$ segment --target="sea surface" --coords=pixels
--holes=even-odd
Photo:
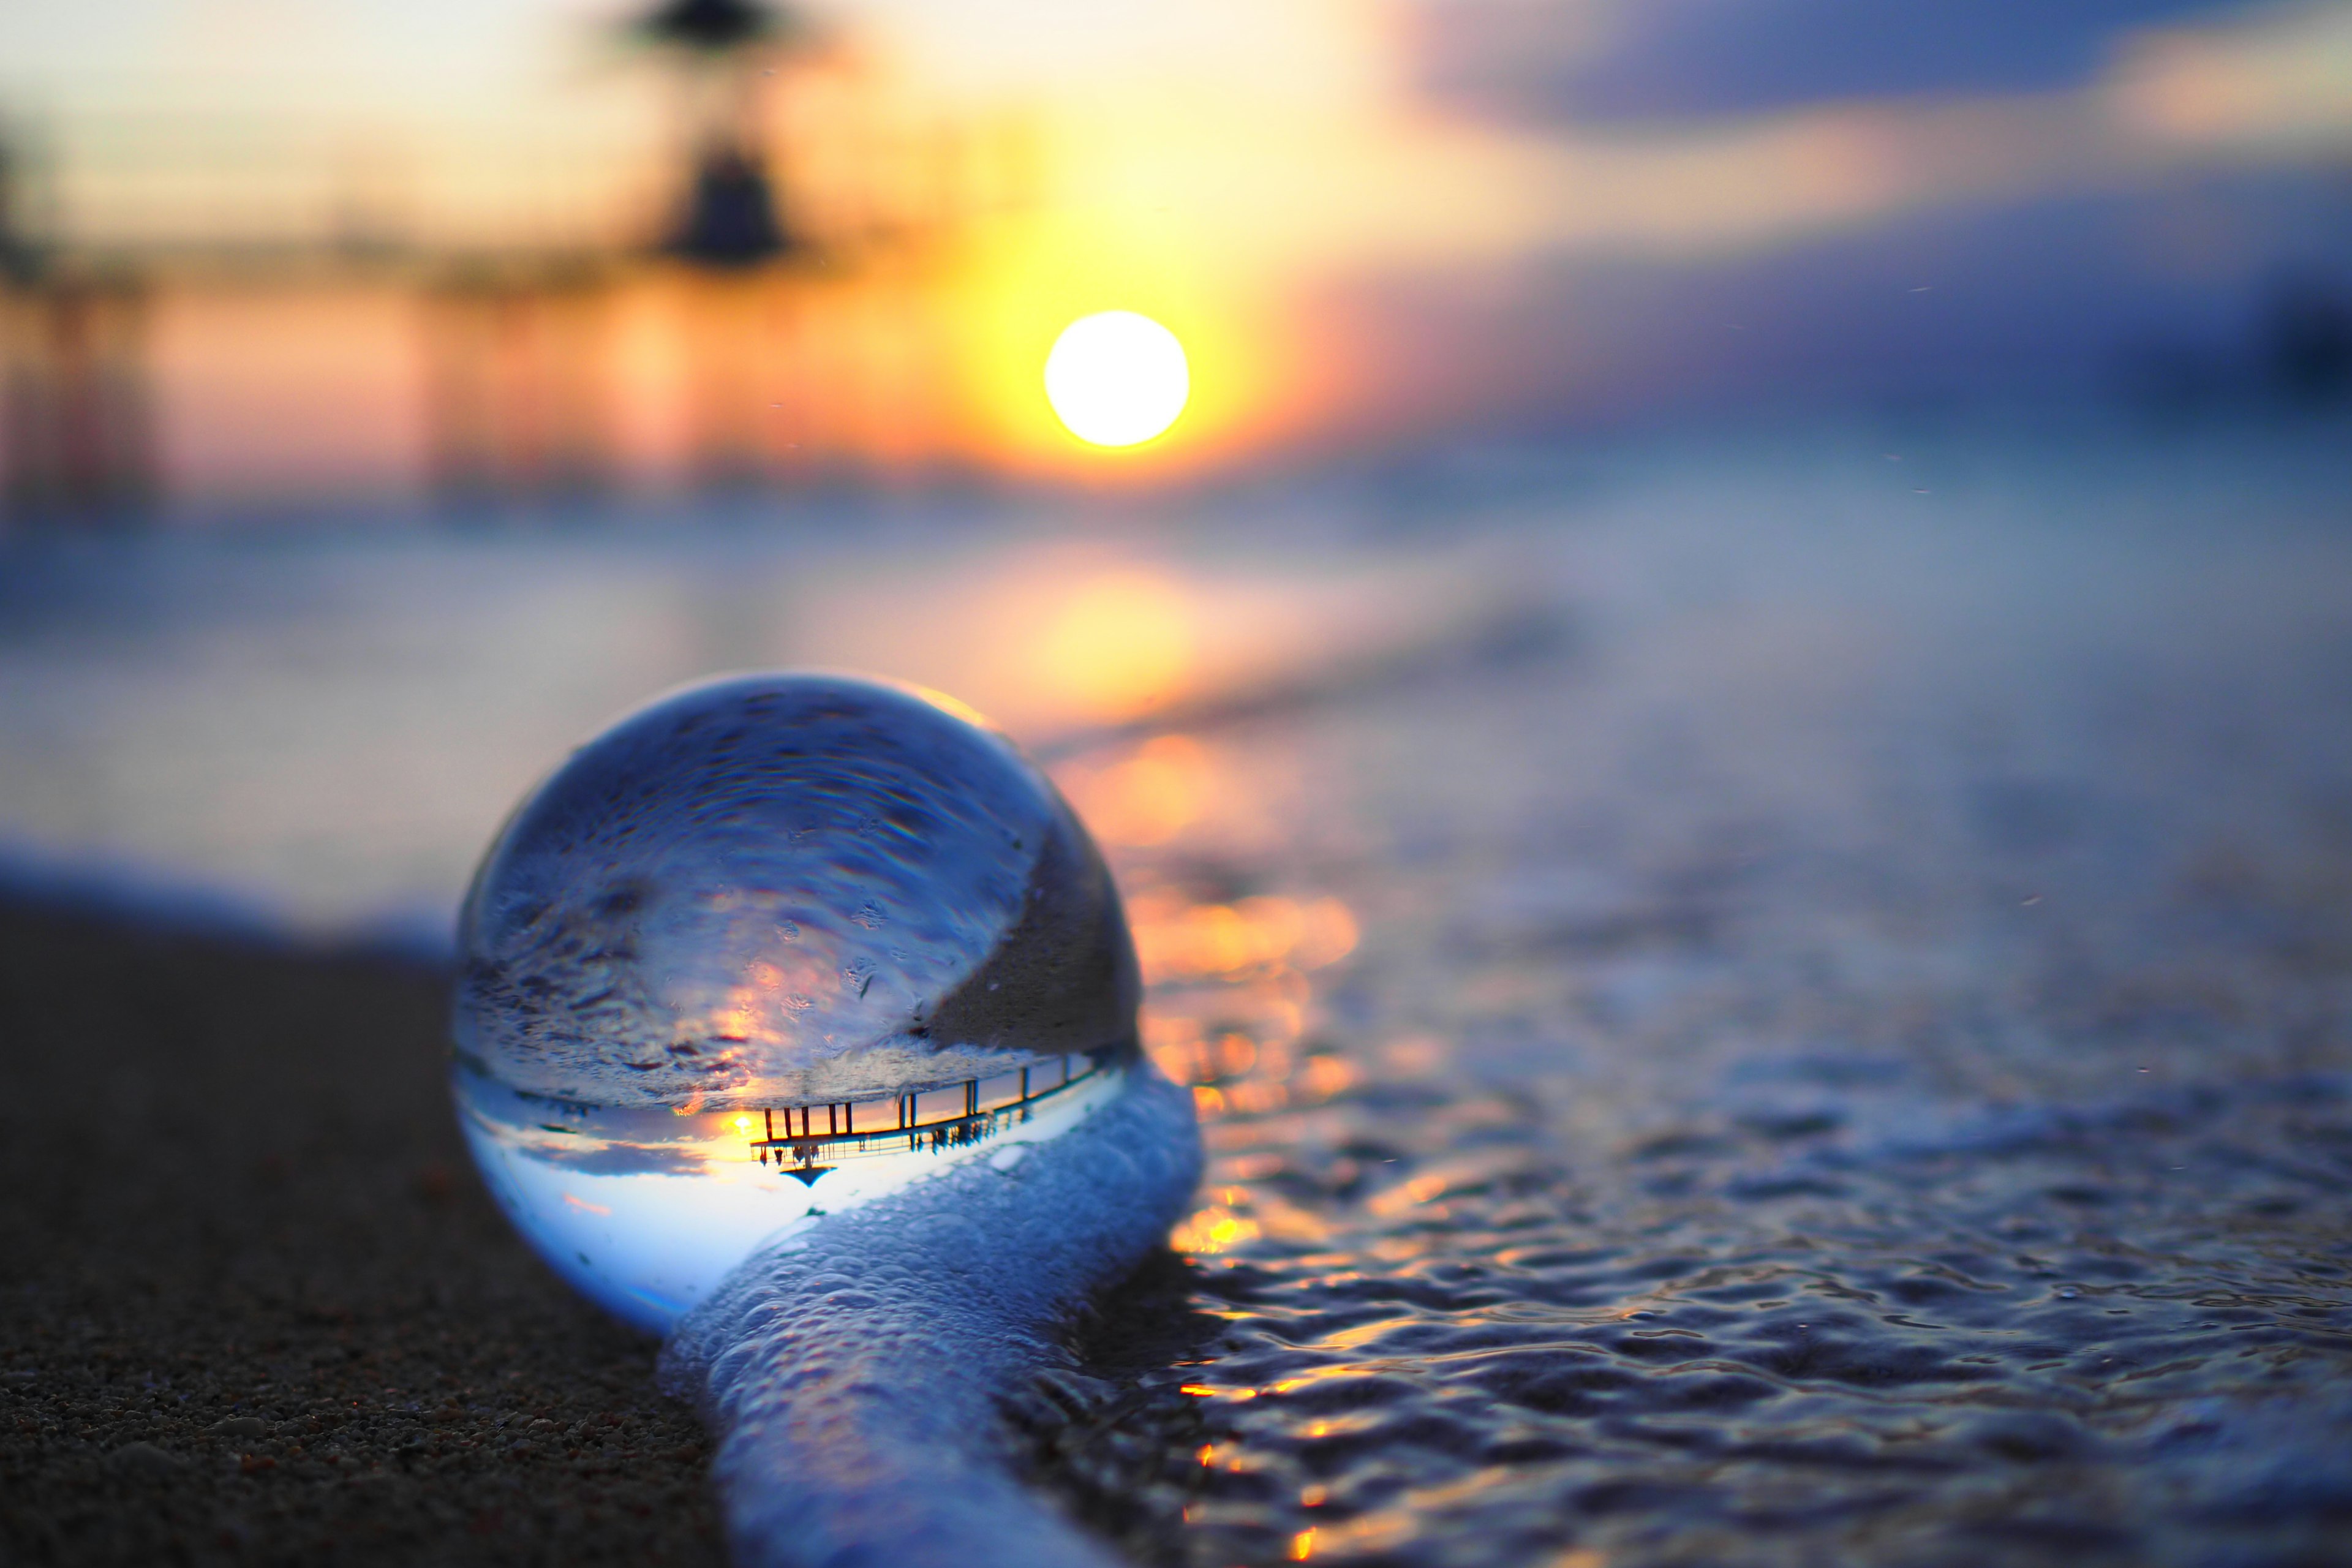
[[[460,531],[404,528],[10,540],[0,545],[0,837],[18,882],[317,939],[439,943],[466,872],[516,795],[606,719],[666,686],[718,668],[787,663],[858,668],[943,687],[1035,745],[1114,860],[1150,980],[1146,1047],[1195,1096],[1211,1165],[1171,1263],[1116,1300],[1022,1420],[1040,1480],[1140,1558],[1167,1564],[2291,1564],[2352,1561],[2352,437],[2342,425],[2251,430],[1811,428],[1298,481],[1149,509],[934,505]]]

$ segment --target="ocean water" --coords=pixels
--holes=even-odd
[[[1043,1438],[1046,1470],[1139,1554],[1167,1563],[2312,1563],[2352,1560],[2352,488],[2259,500],[2264,476],[2153,456],[2139,472],[1980,475],[1958,502],[1862,495],[1814,472],[1805,510],[1737,466],[1658,489],[1549,556],[1570,630],[1549,649],[1204,737],[1204,818],[1121,868],[1141,916],[1154,1049],[1199,1098],[1211,1158],[1201,1206],[1178,1235],[1192,1261],[1188,1297],[1134,1306],[1185,1365],[1130,1368]],[[1318,900],[1344,906],[1360,936],[1342,959],[1306,963],[1285,939]]]
[[[2337,428],[2184,435],[1826,432],[1297,487],[1138,521],[918,518],[853,538],[690,528],[667,535],[12,543],[0,613],[0,825],[26,874],[212,891],[292,931],[421,932],[528,780],[621,707],[705,668],[782,661],[857,666],[935,683],[1011,717],[1103,843],[1126,895],[1147,982],[1144,1047],[1195,1098],[1209,1165],[1170,1263],[1118,1298],[1017,1419],[1038,1482],[1139,1559],[1162,1563],[2318,1563],[2352,1557],[2352,451]]]

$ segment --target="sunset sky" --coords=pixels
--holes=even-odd
[[[2352,246],[2352,3],[2223,5],[2186,0],[846,0],[808,12],[827,45],[814,63],[784,68],[779,129],[858,115],[901,128],[1021,126],[1043,149],[1026,208],[965,223],[939,307],[1009,388],[1063,322],[1093,310],[1138,309],[1169,322],[1192,351],[1201,437],[1347,446],[1401,429],[1520,426],[1772,398],[1911,397],[2098,378],[2148,346],[2240,354],[2264,288],[2306,271],[2343,281]],[[663,192],[664,83],[615,39],[612,7],[548,0],[116,0],[0,13],[0,110],[56,154],[61,210],[89,233],[353,213],[428,242],[537,242],[643,227]]]

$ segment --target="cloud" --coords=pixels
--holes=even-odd
[[[592,1175],[698,1175],[705,1173],[711,1163],[707,1154],[699,1149],[664,1143],[637,1143],[600,1140],[585,1143],[537,1142],[532,1147],[532,1157],[547,1164]]]
[[[2151,32],[2128,40],[2105,84],[2109,107],[2119,123],[2150,144],[2234,151],[2242,154],[2287,156],[2340,149],[2352,125],[2352,5],[2338,2],[2277,10],[2241,26]]]
[[[1459,224],[1451,233],[1487,255],[1581,254],[1690,261],[1767,252],[1839,232],[1859,232],[1916,214],[2143,190],[2210,170],[2339,166],[2352,142],[2352,5],[2338,3],[2273,8],[2225,24],[2143,31],[2120,41],[2097,76],[2061,89],[1829,100],[1765,114],[1623,127],[1574,125],[1496,130],[1465,163],[1484,164],[1492,187],[1524,193],[1509,202],[1480,193],[1491,230]],[[1465,176],[1446,187],[1456,194],[1482,189]]]
[[[2279,279],[2306,269],[2325,286],[2352,289],[2352,275],[2326,260],[2352,253],[2352,209],[2327,198],[2328,172],[2255,166],[2187,173],[2129,190],[2072,190],[1918,210],[1737,254],[1681,258],[1581,250],[1451,275],[1391,275],[1328,297],[1333,339],[1352,343],[1365,366],[1349,384],[1356,403],[1331,415],[1332,426],[1391,441],[1436,431],[1537,433],[1721,406],[1778,409],[1931,408],[1985,395],[2139,390],[2126,380],[2153,353],[2184,355],[2234,391],[2252,390],[2262,374],[2261,310]]]
[[[1482,118],[1536,123],[1608,123],[1760,114],[1822,101],[1943,93],[2031,92],[2074,85],[2095,74],[2125,36],[2158,25],[2233,16],[2248,7],[2218,0],[1426,0],[1411,16],[1408,53],[1419,85],[1436,103]]]

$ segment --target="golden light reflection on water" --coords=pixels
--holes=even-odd
[[[1192,607],[1181,587],[1165,574],[1124,569],[1081,581],[1053,611],[1034,648],[1040,676],[1071,708],[1090,720],[1125,719],[1163,704],[1181,692],[1192,663],[1194,641]]]
[[[1141,896],[1129,904],[1129,912],[1147,983],[1237,975],[1281,968],[1302,972],[1321,968],[1349,954],[1360,935],[1352,914],[1339,900],[1328,898],[1306,901],[1274,896],[1244,898],[1229,904],[1195,902],[1164,894]]]
[[[1102,767],[1066,770],[1057,782],[1100,843],[1121,847],[1149,847],[1165,844],[1205,815],[1218,775],[1210,751],[1192,737],[1180,734],[1156,737],[1122,760]]]
[[[1347,958],[1360,939],[1356,914],[1339,898],[1272,893],[1214,897],[1187,869],[1237,805],[1232,774],[1218,752],[1194,736],[1173,734],[1147,740],[1108,758],[1059,770],[1060,784],[1106,846],[1126,890],[1129,921],[1149,994],[1141,1025],[1145,1049],[1162,1074],[1190,1089],[1213,1152],[1221,1121],[1254,1122],[1263,1137],[1265,1118],[1309,1110],[1343,1093],[1360,1079],[1360,1067],[1314,1036],[1316,973]],[[1291,1244],[1317,1244],[1328,1239],[1323,1220],[1255,1183],[1279,1169],[1280,1158],[1260,1151],[1222,1163],[1201,1206],[1173,1231],[1171,1246],[1196,1258],[1232,1252],[1263,1237]]]
[[[1008,732],[1033,745],[1158,715],[1204,714],[1330,680],[1462,638],[1512,611],[1496,589],[1507,572],[1484,558],[1368,554],[1345,562],[1275,552],[1224,561],[1106,534],[935,549],[887,574],[845,571],[747,588],[738,622],[698,622],[691,632],[709,641],[697,656],[710,665],[815,664],[870,670],[932,690],[953,690]],[[1261,833],[1277,830],[1261,791],[1239,789],[1217,737],[1170,732],[1136,750],[1092,753],[1054,770],[1100,839],[1139,846],[1171,842],[1214,817],[1251,819]]]
[[[1171,1245],[1179,1251],[1195,1254],[1215,1254],[1260,1235],[1260,1228],[1255,1221],[1238,1215],[1221,1206],[1213,1205],[1197,1211],[1179,1226],[1171,1237]]]

